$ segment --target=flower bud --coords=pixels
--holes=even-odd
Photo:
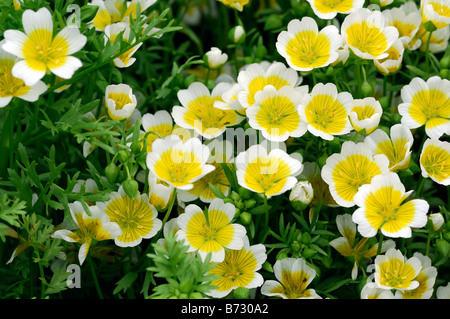
[[[120,172],[120,170],[112,161],[110,164],[109,163],[105,169],[105,174],[108,181],[112,184],[115,182]]]
[[[379,97],[378,101],[382,107],[383,109],[387,109],[389,106],[389,98],[388,96],[384,96],[380,98]]]
[[[229,203],[234,204],[234,200],[230,198],[225,198],[223,199],[224,203]]]
[[[238,190],[239,196],[244,199],[244,200],[249,199],[252,197],[252,192],[249,190],[245,188],[241,187]]]
[[[235,202],[239,201],[240,199],[240,195],[234,191],[233,190],[230,196],[231,199]]]
[[[243,43],[245,40],[245,32],[242,26],[239,25],[234,27],[229,31],[228,35],[229,41],[238,44]]]
[[[274,271],[272,266],[269,262],[265,261],[262,266],[263,269],[270,273],[273,273]]]
[[[124,162],[128,159],[128,152],[124,150],[122,150],[118,152],[118,156],[119,160],[123,163]]]
[[[302,252],[302,256],[305,258],[310,258],[316,255],[317,251],[311,248],[305,248]]]
[[[241,222],[245,225],[249,225],[252,221],[252,215],[250,213],[243,211],[245,212],[242,212],[239,216]]]
[[[138,190],[138,182],[131,178],[127,178],[122,184],[124,190],[127,195],[132,199],[133,199],[136,197]]]
[[[301,238],[302,243],[307,244],[309,244],[311,241],[311,235],[308,233],[306,232],[302,234],[302,240]]]
[[[222,53],[220,49],[216,47],[212,47],[211,50],[206,53],[204,57],[204,61],[205,61],[209,69],[213,70],[216,69],[220,68],[222,65],[226,63],[228,59],[228,55],[226,53]]]
[[[255,207],[256,203],[257,203],[255,199],[252,198],[244,201],[245,209],[250,209],[254,207]]]
[[[283,26],[283,22],[281,16],[277,14],[272,14],[270,15],[269,15],[265,22],[264,27],[264,31],[271,30],[277,29]]]
[[[300,250],[301,246],[301,244],[297,241],[296,240],[291,244],[291,248],[293,251],[297,251],[296,252]]]
[[[234,219],[236,219],[240,216],[241,210],[237,208],[235,210]]]
[[[442,58],[441,57],[440,64],[440,68],[443,69],[449,69],[450,67],[450,55],[447,55]]]
[[[374,90],[373,86],[370,83],[366,81],[362,84],[361,89],[361,91],[364,97],[369,97],[373,96]]]
[[[444,218],[442,214],[438,213],[434,213],[429,215],[429,218],[432,222],[433,229],[434,231],[438,231],[444,223]]]
[[[130,147],[131,151],[135,154],[138,154],[141,150],[141,142],[137,140],[133,142]]]
[[[288,258],[288,256],[286,252],[287,251],[281,250],[276,256],[276,260],[281,260],[287,258]]]
[[[308,181],[299,181],[294,187],[291,191],[289,198],[289,200],[293,202],[298,201],[306,205],[310,204],[314,196],[314,191],[312,186],[310,182]]]

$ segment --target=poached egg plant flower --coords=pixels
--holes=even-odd
[[[420,164],[422,176],[425,178],[431,178],[435,182],[442,185],[446,186],[450,186],[450,143],[445,141],[441,141],[437,139],[427,139],[424,144],[422,150],[420,157]]]
[[[79,250],[78,257],[81,266],[83,264],[87,256],[90,247],[93,241],[100,241],[113,239],[123,234],[122,231],[118,224],[111,221],[108,215],[95,206],[90,207],[91,216],[88,215],[80,202],[69,203],[70,214],[77,227],[74,231],[72,231],[65,229],[55,231],[52,235],[52,238],[59,238],[69,242],[77,242],[82,244]]]
[[[4,51],[1,47],[1,45],[5,42],[1,40],[0,44],[0,108],[4,107],[9,104],[14,97],[16,97],[31,102],[37,101],[40,95],[47,91],[47,87],[43,81],[38,81],[34,86],[27,86],[22,79],[14,77],[12,73],[12,69],[19,58]]]
[[[191,138],[184,143],[178,135],[170,135],[162,139],[158,139],[153,142],[152,147],[152,152],[148,153],[146,161],[148,168],[153,175],[160,179],[177,188],[186,190],[193,188],[193,183],[205,175],[214,170],[214,166],[206,163],[210,155],[210,151],[208,147],[202,144],[198,138]]]
[[[338,13],[344,14],[348,14],[354,11],[363,7],[365,0],[337,0],[333,1],[325,0],[307,0],[311,6],[315,14],[321,19],[330,20],[336,17]]]
[[[273,85],[266,85],[262,91],[258,91],[255,95],[255,104],[245,110],[251,127],[261,131],[263,136],[268,140],[278,142],[286,141],[290,136],[295,137],[299,137],[306,133],[307,129],[307,125],[306,120],[301,118],[298,109],[303,95],[297,90],[290,86],[285,86],[277,90]]]
[[[350,207],[355,206],[354,197],[361,185],[368,184],[374,176],[384,173],[389,173],[389,159],[383,154],[373,155],[371,149],[364,143],[355,143],[351,141],[347,141],[342,144],[341,152],[334,154],[327,158],[326,163],[323,167],[321,173],[323,179],[329,186],[330,192],[337,204],[344,207]]]
[[[149,239],[156,235],[162,226],[162,221],[157,218],[158,213],[155,207],[149,203],[149,199],[147,193],[139,194],[133,199],[128,196],[125,192],[123,186],[120,186],[119,191],[109,194],[110,198],[107,202],[97,202],[96,205],[100,210],[108,215],[112,222],[117,223],[122,231],[121,235],[115,238],[115,245],[122,247],[133,247],[139,245],[143,239]]]
[[[415,279],[422,268],[420,259],[416,257],[412,257],[408,259],[402,255],[401,251],[393,248],[391,248],[383,255],[378,255],[375,259],[375,272],[374,276],[376,287],[384,289],[394,289],[402,291],[411,290],[416,288],[419,286],[419,282]]]
[[[303,166],[301,162],[280,149],[274,149],[269,152],[261,145],[253,145],[246,151],[240,153],[236,158],[235,162],[237,170],[236,172],[239,185],[254,192],[264,194],[268,196],[272,196],[281,194],[293,188],[297,182],[296,176],[303,170]]]
[[[339,55],[337,51],[342,44],[342,38],[337,27],[332,25],[327,26],[319,32],[317,24],[315,20],[309,17],[305,17],[301,20],[295,19],[290,21],[287,27],[287,31],[283,31],[279,34],[276,45],[277,51],[284,57],[291,68],[300,71],[309,71],[315,68],[325,67],[337,60]]]
[[[400,122],[412,130],[425,125],[425,132],[429,137],[438,139],[444,134],[450,134],[450,80],[442,79],[438,76],[434,76],[429,78],[426,82],[419,77],[415,77],[409,84],[404,86],[401,90],[401,96],[402,102],[398,107],[398,111],[402,117]]]
[[[387,51],[399,36],[398,29],[392,26],[387,26],[384,17],[380,11],[371,11],[366,8],[362,8],[348,15],[344,20],[341,27],[341,34],[351,50],[359,57],[363,59],[382,59],[387,57],[388,55]]]
[[[358,231],[365,237],[374,237],[379,229],[386,236],[394,238],[402,237],[407,238],[412,237],[411,227],[416,228],[424,227],[428,220],[427,215],[429,209],[429,205],[425,200],[419,199],[414,199],[405,201],[412,191],[406,192],[404,186],[401,182],[399,176],[395,173],[375,175],[369,184],[362,185],[354,197],[354,201],[359,208],[353,214],[353,221],[358,224]]]
[[[225,257],[225,250],[238,250],[242,249],[244,243],[243,238],[246,234],[246,228],[239,224],[232,224],[236,209],[234,205],[230,203],[224,203],[223,199],[215,198],[204,212],[199,206],[192,204],[188,205],[183,213],[177,218],[177,222],[180,229],[176,234],[178,240],[185,240],[190,247],[187,252],[197,251],[204,261],[208,253],[211,253],[211,262],[222,262]]]
[[[25,32],[17,30],[6,30],[4,33],[5,42],[2,47],[2,49],[22,59],[14,65],[12,72],[13,76],[22,79],[27,86],[33,86],[49,72],[50,72],[63,79],[70,79],[76,70],[80,68],[82,64],[80,60],[72,55],[83,48],[87,40],[86,36],[82,35],[76,26],[67,26],[53,37],[53,22],[51,12],[46,8],[41,8],[37,11],[25,10],[22,16],[23,27]]]
[[[261,294],[268,296],[276,296],[285,299],[322,299],[315,291],[314,289],[307,289],[308,286],[316,276],[316,271],[311,267],[307,265],[304,259],[300,258],[285,258],[276,261],[274,267],[273,266],[275,276],[278,281],[272,280],[266,280],[261,288]]]

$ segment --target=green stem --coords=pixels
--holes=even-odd
[[[430,245],[431,239],[431,233],[429,230],[427,237],[426,247],[425,256],[428,256],[429,254]]]
[[[266,229],[269,229],[269,211],[267,195],[264,192],[264,199],[265,215],[265,223]]]
[[[177,189],[175,187],[172,196],[171,201],[164,217],[163,221],[162,222],[162,226],[161,228],[162,230],[169,217],[171,212],[174,205],[175,200],[176,196]]]
[[[317,81],[315,73],[315,69],[314,69],[311,71],[313,82],[314,87],[317,83]]]
[[[416,194],[416,196],[414,197],[418,198],[420,197],[424,184],[426,180],[422,175],[421,177],[418,188]]]
[[[364,62],[362,63],[361,64],[361,69],[363,77],[363,83],[367,81],[365,66]]]
[[[361,82],[361,60],[358,56],[356,59],[356,69],[355,67],[356,72],[355,76],[357,80],[356,93],[355,91],[356,98],[360,98],[361,88],[362,83]]]
[[[236,79],[239,73],[238,56],[238,48],[237,44],[235,44],[235,48],[234,52],[235,58],[234,60],[235,74]]]
[[[378,245],[377,254],[378,256],[381,253],[382,247],[384,236],[382,232],[380,230],[380,237]]]
[[[427,72],[430,72],[430,68],[429,55],[430,54],[429,51],[429,47],[431,39],[432,33],[432,31],[430,31],[429,34],[426,45],[426,49],[425,54],[427,68]]]
[[[11,110],[7,111],[1,132],[0,137],[0,153],[3,159],[0,163],[0,180],[6,179],[8,174],[7,171],[8,167],[12,168],[14,163],[13,158],[15,151],[13,140],[15,127],[18,120],[18,113],[21,109],[22,102],[17,103]],[[9,160],[9,167],[8,162],[7,157]]]
[[[205,81],[205,85],[208,86],[209,79],[211,70],[210,70],[209,66],[208,69]]]
[[[99,298],[104,300],[103,296],[98,280],[97,275],[95,269],[94,262],[93,264],[92,258],[90,254],[88,254],[87,259],[88,264],[89,264],[95,287]]]

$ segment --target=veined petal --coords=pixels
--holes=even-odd
[[[22,16],[22,21],[25,32],[28,35],[32,33],[33,31],[38,30],[44,29],[53,32],[53,23],[52,16],[49,10],[45,8],[41,8],[35,12],[31,10],[25,10]]]

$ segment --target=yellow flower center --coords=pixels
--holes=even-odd
[[[383,141],[378,144],[376,149],[375,154],[384,154],[389,160],[390,164],[389,168],[391,168],[395,165],[401,162],[405,159],[407,150],[406,146],[407,140],[403,138],[399,138],[394,141],[388,140]],[[404,165],[409,165],[409,160],[406,164]],[[404,167],[400,167],[397,169],[401,169]]]
[[[434,145],[429,145],[431,146],[427,146],[422,155],[420,161],[426,172],[431,176],[435,178],[440,181],[447,179],[450,175],[450,154],[446,151]]]
[[[338,196],[347,201],[353,201],[353,197],[357,192],[359,187],[364,184],[368,184],[374,176],[381,174],[381,170],[377,164],[371,159],[363,155],[357,154],[350,155],[344,160],[339,162],[335,167],[333,174],[333,179],[335,183],[335,188]]]
[[[65,64],[67,55],[69,48],[69,44],[64,38],[57,36],[53,39],[52,31],[45,29],[36,29],[31,32],[24,43],[22,51],[25,60],[30,68],[37,71],[46,71],[48,67],[50,69],[59,67]]]
[[[225,251],[225,259],[209,272],[221,277],[212,282],[212,285],[218,286],[218,291],[224,291],[236,287],[245,287],[254,279],[257,263],[255,258],[251,252],[244,249],[239,250],[229,250]]]
[[[416,28],[418,27],[411,23],[406,23],[402,21],[396,20],[395,20],[390,24],[395,27],[396,27],[399,32],[399,37],[408,36],[406,37],[411,37],[414,30],[418,29]]]
[[[317,0],[319,1],[314,1],[317,10],[322,13],[341,12],[348,12],[352,9],[354,5],[353,0]]]
[[[147,203],[138,198],[132,199],[126,195],[116,199],[109,203],[105,211],[105,212],[110,218],[111,222],[116,222],[122,230],[123,234],[117,238],[123,242],[131,242],[149,233],[153,226],[153,211]]]
[[[100,220],[92,218],[83,219],[83,213],[74,213],[75,217],[77,221],[78,229],[73,233],[69,236],[78,242],[83,243],[88,243],[92,241],[92,239],[99,241],[111,239],[111,236],[108,231],[105,230]]]
[[[184,121],[191,126],[201,130],[202,133],[215,134],[226,126],[234,125],[238,116],[234,110],[222,110],[214,107],[214,103],[216,100],[220,100],[220,97],[200,96],[190,102],[187,106],[187,111],[184,116]]]
[[[250,106],[254,105],[255,100],[254,99],[254,95],[259,91],[263,90],[263,88],[267,85],[272,85],[278,90],[282,87],[290,84],[289,83],[289,82],[282,78],[277,75],[273,75],[269,76],[260,76],[256,77],[250,81],[248,88],[249,93],[247,101]]]
[[[415,276],[415,272],[413,267],[396,258],[393,258],[388,261],[384,262],[379,265],[380,283],[385,286],[391,287],[397,289],[407,288],[411,283]]]
[[[433,8],[434,11],[439,15],[445,17],[450,17],[450,6],[446,5],[443,1],[435,2],[431,2],[430,0],[429,4],[431,4]]]
[[[211,163],[215,168],[214,170],[203,177],[197,181],[193,183],[194,187],[190,190],[188,192],[196,196],[201,196],[207,199],[213,199],[217,197],[210,188],[208,184],[211,184],[218,188],[224,194],[230,186],[228,179],[220,163]]]
[[[386,36],[383,33],[378,27],[371,25],[364,21],[363,22],[354,24],[348,27],[346,31],[347,37],[347,41],[350,46],[359,49],[362,53],[367,53],[374,57],[377,57],[388,49]]]
[[[307,68],[312,66],[313,68],[323,66],[328,60],[330,56],[330,41],[325,34],[318,34],[313,31],[307,30],[296,33],[295,37],[286,44],[286,52],[290,57],[293,64],[299,67]]]
[[[311,101],[307,104],[305,113],[308,123],[318,130],[331,134],[341,132],[345,128],[348,115],[346,109],[340,102],[330,95],[319,94],[313,97]]]
[[[256,121],[271,134],[276,135],[281,135],[285,133],[294,131],[299,125],[300,118],[295,106],[291,100],[282,96],[275,97],[272,97],[262,101],[260,110],[256,116]]]
[[[427,90],[422,90],[415,93],[411,101],[411,105],[408,111],[413,120],[422,125],[426,124],[428,128],[431,128],[445,123],[450,117],[450,100],[444,92],[436,89],[431,89]]]
[[[0,61],[0,97],[16,96],[20,96],[24,95],[29,92],[30,87],[26,86],[23,80],[14,77],[11,72],[13,65],[14,67],[15,61],[9,58],[5,58]]]
[[[310,291],[306,289],[309,278],[309,275],[303,271],[291,273],[293,272],[287,270],[283,270],[281,276],[281,284],[283,285],[278,286],[271,291],[271,293],[280,293],[285,295],[289,299],[294,299],[310,297],[311,295]]]
[[[107,97],[109,99],[113,100],[115,103],[115,108],[116,110],[120,110],[126,105],[132,103],[132,101],[128,94],[122,93],[109,93]]]
[[[285,184],[287,179],[290,175],[291,170],[288,164],[279,158],[265,158],[259,157],[247,165],[244,179],[247,185],[254,191],[268,195],[274,194],[281,191]]]
[[[191,152],[183,152],[171,149],[163,153],[155,165],[155,173],[159,178],[168,182],[176,187],[186,185],[194,178],[202,174],[202,169],[199,158]]]

